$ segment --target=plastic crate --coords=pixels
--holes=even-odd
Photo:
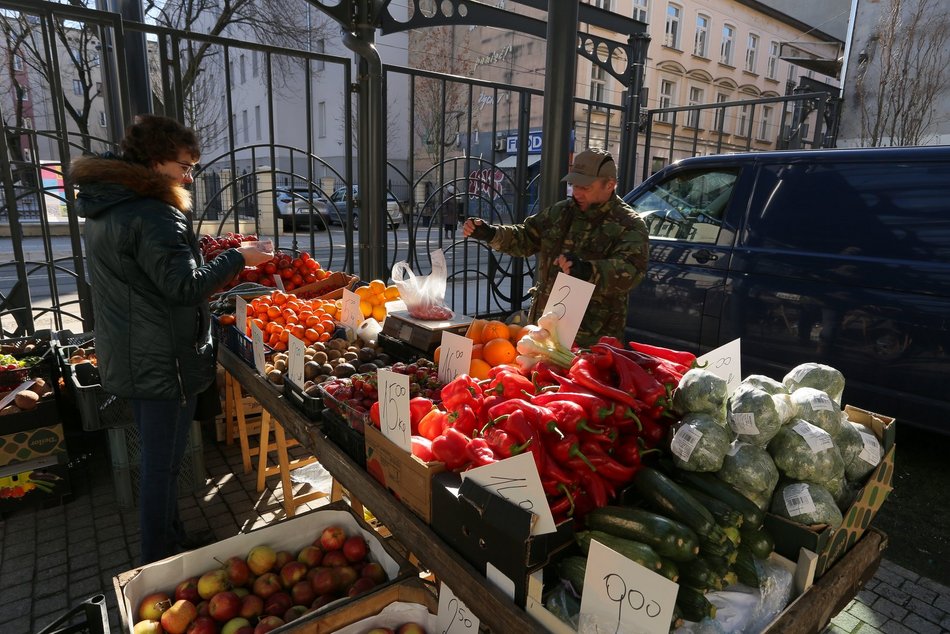
[[[90,597],[58,618],[41,630],[37,634],[111,634],[105,597],[102,593]]]
[[[55,380],[57,376],[56,369],[55,353],[52,347],[51,334],[48,330],[33,336],[2,340],[0,344],[7,352],[3,354],[10,354],[19,360],[25,357],[39,357],[40,361],[32,365],[15,370],[0,371],[0,394],[7,392],[17,387],[29,378],[43,378],[49,386],[55,385]],[[28,353],[22,349],[27,345],[33,345],[35,349]]]
[[[358,411],[347,403],[336,398],[327,391],[323,384],[318,386],[318,392],[325,408],[339,419],[357,432],[362,435],[365,426],[371,423],[368,411]],[[347,381],[350,379],[342,379]]]
[[[68,378],[67,384],[75,398],[80,413],[83,429],[87,431],[133,426],[134,421],[131,404],[128,400],[106,393],[99,384],[87,385],[81,385],[76,373],[71,372]]]
[[[353,429],[347,422],[332,411],[328,409],[322,412],[323,423],[321,427],[323,433],[362,468],[366,469],[366,442],[364,434]]]
[[[236,355],[250,367],[255,367],[252,339],[237,329],[234,325],[225,327],[225,336],[223,340],[225,347]],[[265,358],[273,352],[272,348],[264,344]]]
[[[128,427],[108,429],[107,433],[113,471],[113,482],[116,493],[116,498],[120,508],[132,509],[136,506],[140,489],[140,438],[137,426],[133,425]],[[206,484],[206,475],[203,451],[201,424],[197,421],[193,421],[178,480],[178,495],[192,494]]]
[[[322,398],[309,395],[285,377],[283,385],[283,393],[286,399],[305,414],[310,420],[319,420],[322,412],[324,408]]]

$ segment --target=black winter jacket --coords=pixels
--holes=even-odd
[[[174,180],[141,165],[110,158],[91,157],[74,160],[70,169],[71,182],[78,187],[77,210],[86,219],[84,229],[85,250],[92,287],[97,354],[103,390],[121,397],[140,399],[178,399],[200,393],[212,384],[216,373],[207,298],[237,274],[245,264],[242,255],[233,249],[204,264],[192,226],[183,212],[191,211],[190,193]]]

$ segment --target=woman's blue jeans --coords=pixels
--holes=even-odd
[[[132,399],[133,414],[139,431],[141,447],[139,506],[141,541],[141,560],[143,565],[178,553],[178,545],[185,536],[182,522],[179,517],[177,480],[187,446],[197,398],[192,396],[183,404],[179,399],[169,400]]]

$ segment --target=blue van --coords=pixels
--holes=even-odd
[[[629,338],[702,353],[741,337],[743,374],[762,373],[780,380],[795,365],[812,360],[841,369],[846,379],[844,402],[894,417],[913,425],[950,434],[950,146],[931,147],[764,152],[688,158],[659,171],[624,197],[645,219],[651,235],[650,269],[643,283],[631,293],[627,333]]]

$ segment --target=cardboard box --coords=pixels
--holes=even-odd
[[[342,298],[344,289],[351,289],[359,280],[358,276],[347,274],[339,271],[331,273],[326,279],[297,287],[291,292],[301,298],[312,299],[318,298],[327,300]]]
[[[446,331],[464,336],[473,318],[457,313],[452,319],[443,321],[427,321],[418,319],[409,315],[408,311],[393,311],[388,314],[383,325],[383,333],[390,337],[401,341],[414,348],[430,354],[441,344],[442,333]]]
[[[775,540],[775,549],[779,554],[797,561],[801,547],[817,554],[816,578],[826,571],[861,538],[891,491],[894,471],[896,424],[892,418],[847,405],[844,409],[850,420],[868,427],[882,443],[884,457],[881,462],[869,476],[865,485],[849,509],[843,513],[843,524],[837,529],[827,528],[817,531],[772,514],[766,514],[765,525]]]
[[[424,463],[420,459],[397,446],[372,425],[367,425],[365,429],[366,463],[367,471],[398,498],[401,502],[427,523],[431,523],[432,511],[432,480],[435,475],[445,470],[445,465],[440,462]]]
[[[414,573],[414,569],[393,547],[381,539],[375,531],[345,503],[338,502],[252,532],[238,535],[199,549],[171,557],[116,576],[114,582],[122,624],[122,631],[131,634],[137,609],[142,598],[154,591],[170,592],[182,580],[217,568],[231,555],[245,556],[255,546],[265,543],[276,550],[287,550],[293,553],[310,544],[327,527],[332,525],[341,526],[348,535],[362,534],[369,545],[370,559],[381,563],[391,583]],[[346,598],[327,605],[329,609],[354,600]],[[377,592],[387,586],[383,584],[370,592]]]
[[[555,533],[531,536],[531,513],[481,487],[470,480],[463,481],[456,472],[443,472],[434,477],[432,485],[432,529],[469,562],[485,575],[489,563],[509,579],[514,587],[514,602],[525,607],[529,575],[548,564],[553,556],[574,542],[574,525],[572,520],[559,524]]]
[[[59,420],[55,400],[47,397],[33,410],[0,416],[0,467],[16,463],[23,463],[43,457],[66,454],[66,443],[62,424]]]
[[[394,630],[404,623],[411,622],[419,623],[429,632],[435,632],[437,625],[438,596],[434,587],[416,578],[410,578],[390,585],[377,592],[366,595],[330,611],[307,616],[290,623],[285,631],[289,634],[326,634],[334,631],[340,634],[362,634],[375,627],[388,627]]]
[[[65,453],[38,458],[25,462],[17,462],[0,468],[0,512],[12,511],[22,507],[42,504],[46,502],[59,500],[71,492]]]

